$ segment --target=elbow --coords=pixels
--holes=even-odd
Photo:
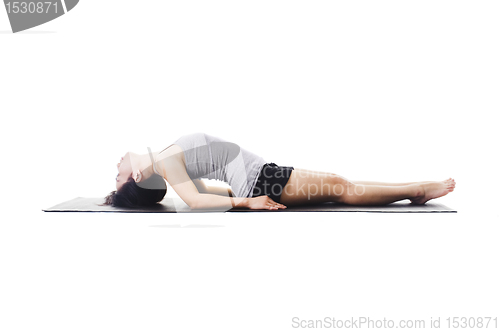
[[[192,210],[200,209],[200,205],[196,202],[195,201],[193,202],[188,203],[189,208]]]
[[[191,199],[187,201],[186,200],[186,204],[190,207],[189,208],[194,210],[198,209],[202,209],[203,207],[203,202],[201,198],[202,197],[196,197]]]

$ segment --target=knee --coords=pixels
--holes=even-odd
[[[366,200],[365,201],[365,196],[366,186],[357,184],[350,182],[345,185],[346,189],[340,199],[341,202],[345,204],[351,205],[355,205],[364,204]]]
[[[346,204],[356,204],[357,202],[357,194],[356,196],[357,190],[357,185],[354,183],[350,181],[346,181],[343,185],[344,190],[339,198],[339,202]]]
[[[354,183],[344,178],[340,177],[334,177],[329,180],[329,185],[331,189],[331,195],[334,201],[341,203],[347,204],[351,204],[352,198],[352,194],[356,189]]]

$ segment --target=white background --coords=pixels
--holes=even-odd
[[[498,121],[500,77],[500,4],[495,1],[129,1],[82,1],[69,14],[25,32],[12,34],[6,12],[0,8],[0,104],[1,116],[0,331],[9,331],[284,331],[293,330],[292,318],[319,320],[325,318],[424,319],[429,330],[429,318],[441,317],[442,331],[448,317],[499,316],[498,227]],[[459,211],[455,214],[279,213],[153,214],[45,213],[40,210],[77,197],[103,197],[114,188],[117,161],[127,151],[147,154],[147,148],[162,150],[181,135],[198,131],[225,138],[278,164],[333,172],[354,180],[405,181],[457,179],[457,190],[439,201]]]

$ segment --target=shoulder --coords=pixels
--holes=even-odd
[[[156,157],[156,162],[163,161],[163,163],[170,162],[180,161],[184,161],[184,155],[183,150],[180,146],[175,143],[173,144],[172,144],[167,148],[159,153]]]
[[[170,176],[179,172],[179,170],[184,169],[185,171],[185,159],[183,151],[178,145],[173,144],[163,151],[157,154],[154,162],[155,168],[159,174],[163,176],[167,181]]]

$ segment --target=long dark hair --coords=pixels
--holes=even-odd
[[[163,199],[167,191],[167,187],[164,178],[158,174],[154,174],[145,180],[140,182],[139,186],[132,177],[128,178],[127,182],[123,184],[119,190],[112,191],[110,194],[105,197],[105,202],[101,205],[109,205],[117,207],[126,207],[135,208],[155,205]],[[146,189],[148,188],[155,188],[153,189]]]

